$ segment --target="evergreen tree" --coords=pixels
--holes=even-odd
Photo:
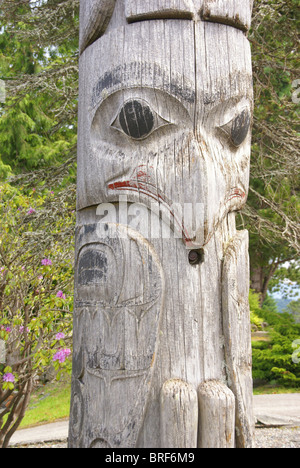
[[[295,85],[299,76],[298,66],[299,62],[298,43],[299,21],[299,9],[298,0],[256,0],[253,17],[253,26],[250,36],[252,46],[254,78],[255,100],[250,192],[247,206],[243,213],[243,223],[250,231],[250,248],[252,279],[252,288],[261,294],[261,302],[265,298],[272,278],[277,275],[277,284],[285,276],[295,281],[295,263],[286,263],[299,259],[300,218],[299,181],[299,100],[295,99]]]
[[[74,2],[73,15],[68,15],[72,2],[52,1],[44,2],[4,1],[2,5],[0,24],[2,31],[0,35],[0,78],[5,81],[7,98],[1,106],[0,115],[0,178],[11,172],[24,172],[63,163],[68,158],[75,153],[76,137],[77,91],[77,57],[78,43],[76,35],[78,20],[77,8]],[[44,37],[45,26],[49,36]],[[52,21],[50,29],[47,21]],[[68,8],[64,8],[64,4],[68,4]],[[69,27],[72,32],[67,34]]]
[[[252,45],[255,95],[255,102],[250,193],[247,206],[242,212],[240,226],[250,230],[250,247],[252,288],[261,294],[261,302],[265,297],[273,279],[280,283],[283,276],[296,280],[291,267],[299,257],[299,212],[299,133],[298,129],[299,113],[299,101],[297,87],[299,54],[298,48],[299,15],[298,0],[256,0],[254,4],[253,25],[249,38]],[[1,78],[5,80],[9,97],[1,112],[0,125],[1,134],[0,169],[2,175],[9,171],[23,171],[58,164],[75,153],[78,79],[78,14],[79,0],[45,0],[41,1],[3,0],[1,6]]]

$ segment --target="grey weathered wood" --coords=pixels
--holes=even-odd
[[[85,0],[80,3],[80,50],[82,52],[105,33],[113,14],[118,18],[117,23],[123,24],[126,16],[128,22],[140,21],[150,19],[193,19],[197,20],[199,15],[205,21],[217,22],[234,26],[246,31],[250,28],[253,0],[143,0]]]
[[[198,390],[199,406],[199,423],[198,448],[234,448],[235,444],[235,398],[233,393],[224,383],[216,381],[208,381],[200,385]]]
[[[204,0],[203,5],[201,12],[202,18],[207,21],[218,22],[230,25],[234,25],[236,27],[246,31],[250,29],[251,23],[251,19],[253,3],[253,0]]]
[[[253,431],[254,425],[252,408],[253,404],[252,363],[251,338],[250,313],[248,297],[249,297],[249,278],[248,231],[240,231],[232,240],[225,252],[222,280],[222,294],[224,325],[225,347],[225,352],[228,377],[228,385],[232,390],[236,397],[236,442],[238,447],[242,447],[251,448],[253,443]]]
[[[250,45],[239,24],[221,24],[219,3],[216,22],[203,18],[203,1],[146,1],[116,0],[114,9],[111,2],[81,1],[81,39],[78,151],[77,216],[76,238],[73,375],[69,447],[160,447],[164,445],[194,447],[197,439],[195,425],[200,413],[192,408],[197,406],[197,391],[209,381],[227,382],[237,401],[237,427],[240,431],[242,417],[250,421],[251,401],[247,399],[247,406],[240,406],[241,396],[248,393],[247,378],[232,386],[232,369],[242,375],[243,366],[248,366],[248,354],[240,353],[236,366],[230,347],[241,330],[235,322],[239,310],[225,296],[228,279],[235,275],[247,282],[247,263],[238,259],[247,253],[242,249],[236,258],[228,255],[229,247],[240,235],[236,233],[235,212],[244,206],[248,194],[253,97]],[[236,13],[229,1],[222,4],[222,16]],[[224,443],[224,436],[218,436],[218,428],[214,426],[215,445]],[[223,408],[224,392],[219,385],[219,407]],[[240,263],[237,270],[230,266],[231,257]],[[238,438],[238,445],[248,445],[249,440]],[[211,409],[218,403],[213,399]]]
[[[161,444],[162,448],[197,448],[198,420],[198,402],[197,393],[194,387],[181,380],[171,380],[164,383],[162,388],[160,405],[161,417],[160,432],[161,430]]]
[[[116,0],[85,0],[80,2],[80,49],[82,53],[85,49],[85,48],[97,40],[105,32],[114,10]]]
[[[250,28],[253,3],[252,0],[159,0],[125,0],[125,9],[126,17],[129,22],[137,21],[156,18],[162,18],[193,19],[197,20],[199,13],[204,21],[210,21],[230,25],[246,31]]]
[[[5,341],[4,341],[0,339],[0,364],[5,364],[6,360],[6,350]]]
[[[195,7],[193,1],[189,0],[126,0],[126,18],[130,21],[144,20],[148,18],[167,18],[192,19],[193,17]]]

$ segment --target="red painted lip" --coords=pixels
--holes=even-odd
[[[153,167],[142,166],[138,166],[133,172],[130,180],[117,181],[108,185],[108,189],[113,190],[122,190],[126,189],[144,191],[148,194],[152,194],[155,195],[155,198],[164,200],[164,195],[155,187],[157,186]]]
[[[170,213],[174,221],[181,230],[183,238],[185,242],[193,242],[193,240],[188,234],[183,222],[177,220],[174,212],[172,211],[170,206],[171,204],[167,198],[162,191],[157,188],[157,184],[153,167],[145,166],[141,165],[136,168],[133,172],[130,180],[118,181],[107,185],[109,190],[118,190],[116,191],[128,190],[141,193],[146,195],[155,200],[163,203],[167,206]]]
[[[234,188],[233,188],[228,198],[227,197],[227,202],[228,202],[236,198],[239,198],[244,199],[246,197],[246,193],[241,189],[237,187],[236,187]]]

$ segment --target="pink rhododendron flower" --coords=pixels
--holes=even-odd
[[[57,296],[59,298],[66,299],[66,297],[63,292],[64,291],[59,290],[61,291],[58,291]]]
[[[7,373],[3,375],[3,381],[6,382],[15,382],[15,378],[13,374],[11,373]]]
[[[58,332],[55,338],[58,340],[63,339],[65,338],[65,334],[63,332],[59,332],[59,334]]]
[[[28,211],[27,214],[28,215],[30,215],[36,213],[36,210],[35,209],[31,207]]]
[[[44,259],[42,259],[41,264],[44,266],[50,266],[52,265],[52,261],[50,259],[46,258]]]
[[[57,361],[57,359],[60,363],[64,363],[67,357],[71,354],[71,350],[69,349],[60,349],[53,357],[53,361]]]

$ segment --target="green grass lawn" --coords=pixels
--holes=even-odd
[[[55,381],[37,389],[33,393],[27,410],[24,418],[20,426],[22,428],[39,425],[69,418],[71,389],[70,378],[69,376],[64,376],[59,382]]]
[[[279,394],[296,393],[300,393],[300,388],[291,388],[281,387],[277,387],[270,385],[263,385],[265,386],[261,386],[254,388],[254,392],[253,390],[254,395],[273,394]]]

